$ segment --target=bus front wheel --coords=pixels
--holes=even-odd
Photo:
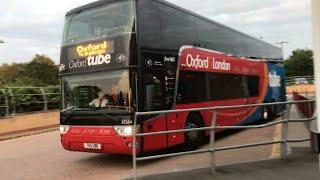
[[[204,140],[205,136],[205,132],[203,131],[192,131],[188,132],[185,132],[184,136],[185,138],[184,149],[187,150],[194,150],[198,148]],[[188,119],[185,125],[185,129],[189,129],[196,128],[204,127],[202,119],[200,116],[200,115],[195,114],[191,114]]]

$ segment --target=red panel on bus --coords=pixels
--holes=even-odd
[[[201,72],[207,72],[229,74],[233,74],[255,76],[259,76],[259,95],[255,97],[249,97],[237,99],[229,99],[212,101],[197,103],[180,104],[176,106],[176,109],[183,109],[207,107],[220,106],[240,105],[247,104],[262,103],[265,97],[268,85],[268,73],[267,64],[261,60],[255,60],[237,57],[225,54],[217,51],[213,51],[189,46],[185,46],[181,48],[179,55],[180,55],[179,60],[180,71]],[[242,122],[255,112],[258,108],[243,108],[237,109],[220,110],[217,115],[217,125],[234,125],[238,124]],[[207,127],[211,125],[212,112],[208,111],[205,111],[201,113]],[[227,91],[229,90],[225,89]]]
[[[146,152],[154,151],[163,149],[167,148],[167,135],[163,135],[147,136],[143,137],[143,151]],[[143,123],[143,132],[146,133],[152,132],[165,131],[166,129],[166,117],[164,116],[158,116],[156,117],[151,119]]]

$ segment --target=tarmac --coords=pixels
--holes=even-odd
[[[288,160],[275,159],[256,162],[231,165],[224,166],[218,167],[216,173],[214,174],[211,173],[209,168],[198,169],[187,171],[164,174],[160,174],[152,176],[139,177],[138,180],[176,180],[180,179],[187,180],[194,180],[198,179],[205,180],[231,180],[235,179],[240,180],[320,180],[319,169],[319,163],[317,154],[312,153],[309,147],[296,147],[292,149],[292,154],[288,156]]]

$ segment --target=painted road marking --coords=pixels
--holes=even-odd
[[[269,159],[277,159],[281,157],[281,144],[279,143],[277,144],[273,144],[272,149],[271,155],[270,155]],[[283,124],[277,124],[275,127],[275,129],[273,141],[280,141],[282,136],[282,128]],[[287,154],[290,154],[291,152],[291,148],[288,144],[287,150]]]
[[[273,159],[280,158],[281,154],[281,144],[277,143],[279,144],[273,144],[272,147],[272,151],[270,156],[269,159]],[[274,131],[273,141],[277,141],[281,140],[282,130],[282,124],[277,124],[275,127],[275,133]]]

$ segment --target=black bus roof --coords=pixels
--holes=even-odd
[[[234,29],[230,27],[213,20],[204,16],[186,9],[172,3],[168,2],[164,0],[153,0],[151,1],[156,1],[168,6],[172,7],[183,12],[185,12],[196,17],[212,23],[216,24],[220,26],[231,30],[242,35],[247,36],[247,37],[266,44],[267,45],[280,49],[280,47],[278,47],[272,44],[265,41],[263,41],[255,37],[249,35],[240,31]],[[71,10],[66,13],[66,17],[67,16],[74,13],[79,13],[84,10],[96,7],[112,2],[118,1],[120,0],[99,0],[76,8]]]

